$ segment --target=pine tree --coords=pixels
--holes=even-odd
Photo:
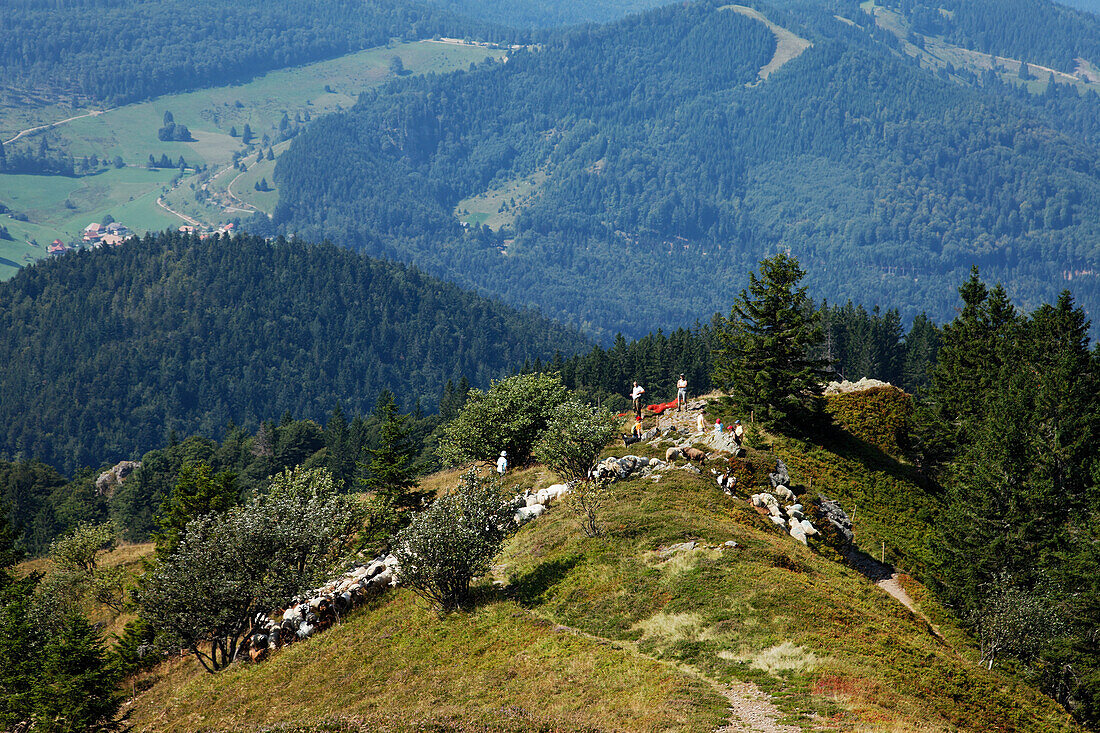
[[[375,416],[379,422],[376,446],[367,450],[370,457],[367,477],[364,483],[365,490],[379,494],[396,507],[402,509],[412,508],[417,501],[412,489],[418,486],[411,466],[417,451],[410,438],[407,416],[399,414],[393,395],[385,389],[379,397],[375,410]]]
[[[810,418],[820,410],[818,397],[822,391],[826,362],[808,355],[819,352],[822,334],[805,287],[797,287],[804,275],[797,261],[788,255],[780,254],[761,261],[760,275],[749,273],[749,289],[741,291],[729,318],[723,320],[717,332],[713,376],[715,384],[732,395],[741,409],[752,409],[775,422],[795,417]]]
[[[202,461],[195,463],[188,463],[181,468],[177,482],[171,494],[161,507],[160,514],[155,520],[160,530],[154,537],[158,556],[166,557],[174,552],[188,523],[199,516],[226,511],[238,502],[238,493],[235,474],[227,471],[212,476],[210,466]]]

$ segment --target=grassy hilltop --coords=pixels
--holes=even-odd
[[[872,445],[839,429],[812,442],[767,435],[755,440],[747,458],[753,481],[728,497],[717,488],[708,471],[667,470],[660,479],[637,478],[617,483],[615,498],[604,512],[606,535],[588,539],[566,508],[555,507],[511,537],[489,577],[481,578],[475,611],[440,617],[407,589],[398,589],[356,612],[325,634],[282,650],[261,665],[238,665],[219,675],[207,675],[190,659],[171,660],[134,684],[139,693],[129,709],[136,730],[237,730],[270,726],[296,730],[545,730],[694,731],[739,730],[729,708],[742,710],[751,684],[769,693],[773,720],[758,719],[749,730],[960,731],[1079,731],[1064,710],[1021,683],[979,666],[977,650],[947,614],[908,575],[900,577],[921,615],[910,611],[855,570],[782,535],[744,498],[767,484],[766,472],[780,455],[790,467],[792,481],[825,491],[855,516],[856,542],[868,550],[895,536],[887,554],[906,569],[919,565],[922,512],[936,502],[902,464]],[[554,474],[537,466],[508,474],[518,490],[555,483]],[[641,445],[604,451],[663,456],[664,447]],[[431,476],[428,488],[454,484],[457,473]]]

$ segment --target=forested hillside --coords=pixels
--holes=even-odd
[[[542,47],[472,73],[399,83],[364,97],[353,111],[323,120],[293,144],[276,169],[281,199],[275,223],[285,231],[331,236],[369,252],[398,258],[573,322],[598,335],[645,333],[661,325],[680,325],[727,306],[731,287],[764,253],[787,248],[807,267],[811,292],[820,297],[897,307],[906,322],[924,309],[939,321],[950,318],[953,298],[942,283],[961,281],[973,263],[1006,284],[1012,297],[1027,306],[1052,298],[1068,283],[1087,310],[1100,304],[1093,282],[1100,267],[1100,189],[1095,138],[1070,128],[1069,120],[1088,119],[1097,99],[1093,92],[1033,104],[1003,86],[930,73],[895,52],[896,39],[867,21],[859,28],[811,6],[767,11],[771,19],[814,43],[758,84],[757,73],[775,53],[776,41],[766,25],[730,10],[697,4],[657,10],[607,26],[566,31]],[[498,192],[492,210],[506,219],[490,229],[468,214],[473,200]],[[859,17],[855,4],[838,9]]]
[[[117,104],[176,91],[239,81],[270,70],[332,57],[373,46],[385,45],[391,38],[410,40],[439,35],[485,34],[486,28],[429,7],[388,0],[353,1],[281,0],[270,2],[251,0],[229,3],[218,0],[82,0],[43,3],[36,0],[10,0],[4,3],[4,22],[0,27],[0,86],[51,93],[74,93]]]
[[[199,239],[165,234],[108,251],[74,254],[27,268],[0,288],[0,455],[41,459],[66,471],[131,457],[166,443],[170,434],[219,436],[230,421],[248,429],[288,412],[298,418],[321,419],[339,402],[351,413],[367,412],[383,389],[393,391],[406,410],[421,400],[426,410],[435,407],[448,380],[484,385],[524,361],[576,352],[586,344],[576,332],[468,293],[402,266],[371,260],[335,247],[243,237]]]
[[[563,1],[547,0],[427,0],[430,4],[453,11],[457,15],[467,16],[515,28],[540,28],[569,25],[590,22],[604,22],[616,19],[631,13],[670,3],[665,0],[567,0]]]

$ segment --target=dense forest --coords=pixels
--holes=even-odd
[[[899,9],[912,21],[914,30],[925,35],[941,36],[957,45],[991,54],[1027,61],[1070,73],[1077,69],[1079,57],[1095,63],[1100,61],[1100,18],[1044,0],[938,0],[926,3],[919,0],[888,0],[881,5]]]
[[[34,557],[45,552],[52,540],[84,523],[112,520],[123,537],[130,541],[148,541],[157,530],[156,518],[184,468],[201,464],[213,475],[231,475],[234,494],[242,498],[257,490],[262,492],[271,476],[294,466],[325,467],[331,472],[343,491],[361,491],[369,476],[370,450],[377,448],[385,407],[393,402],[392,394],[383,391],[373,409],[363,415],[346,416],[339,404],[322,422],[292,419],[287,414],[279,421],[263,420],[253,434],[233,424],[220,441],[198,436],[172,440],[164,446],[136,456],[142,465],[109,492],[96,490],[97,470],[83,469],[68,478],[49,465],[37,460],[0,461],[0,501],[14,530],[17,551]],[[409,444],[421,453],[411,466],[421,472],[436,468],[430,437],[440,422],[460,409],[464,400],[452,395],[446,412],[429,415],[414,413],[401,417]]]
[[[367,259],[337,247],[243,237],[200,239],[164,233],[109,251],[81,252],[26,268],[0,287],[0,455],[40,459],[65,471],[112,462],[167,443],[169,434],[219,436],[230,422],[248,429],[285,413],[319,420],[340,402],[352,413],[366,413],[383,390],[391,390],[405,409],[434,408],[448,380],[483,385],[526,360],[549,360],[557,351],[569,356],[587,344],[579,334],[528,312],[524,314],[402,266]]]
[[[1078,134],[1096,108],[1096,97],[1052,90],[1049,103],[1024,102],[1013,89],[942,79],[900,57],[876,35],[811,7],[768,11],[774,20],[812,40],[813,46],[758,85],[755,72],[771,58],[776,42],[764,25],[729,10],[696,4],[657,9],[613,24],[563,31],[539,50],[518,52],[507,64],[487,65],[472,73],[404,80],[363,96],[355,110],[323,119],[295,141],[275,170],[280,192],[275,227],[313,238],[327,236],[377,255],[394,257],[577,325],[606,341],[617,331],[637,338],[657,326],[674,328],[727,306],[729,286],[768,252],[788,249],[806,266],[813,295],[897,308],[906,323],[922,311],[941,321],[952,317],[952,299],[941,283],[962,280],[973,263],[1005,283],[1014,299],[1027,307],[1052,298],[1068,283],[1088,311],[1100,305],[1092,280],[1100,269],[1100,187],[1095,136]],[[499,230],[460,227],[453,210],[460,200],[538,174],[547,177]]]
[[[365,48],[384,45],[394,38],[413,40],[438,35],[496,37],[488,25],[459,19],[438,9],[391,0],[354,1],[286,0],[269,1],[243,0],[229,4],[215,0],[9,0],[4,3],[4,22],[0,27],[0,86],[84,95],[110,104],[120,104],[167,93],[241,81],[266,71],[334,57]]]
[[[1026,314],[1012,306],[1003,288],[986,286],[975,273],[960,289],[963,309],[945,328],[929,391],[918,404],[915,433],[917,462],[945,488],[929,545],[937,559],[926,578],[944,600],[971,626],[988,661],[1011,657],[1017,671],[1094,729],[1100,724],[1100,605],[1100,561],[1093,527],[1100,518],[1098,485],[1100,445],[1100,349],[1089,349],[1088,319],[1068,293]]]
[[[665,4],[666,0],[459,0],[425,0],[430,4],[452,11],[456,14],[503,25],[512,28],[544,28],[592,22],[605,22],[617,19],[628,14]]]

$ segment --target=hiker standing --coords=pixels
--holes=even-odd
[[[633,406],[636,418],[641,419],[641,399],[645,392],[644,388],[639,385],[637,381],[634,381],[631,393],[631,397],[633,402]]]
[[[701,434],[705,432],[705,422],[704,417],[702,412],[697,414],[696,427],[697,425],[697,432]]]
[[[723,429],[723,425],[721,421],[721,418],[717,418],[714,427],[714,432],[720,435]]]
[[[507,469],[508,463],[506,455],[506,451],[502,450],[498,459],[496,463],[496,470],[501,476],[505,475]]]
[[[677,411],[682,411],[684,402],[686,401],[687,395],[687,381],[682,373],[681,373],[677,382]]]
[[[733,428],[733,434],[734,440],[738,448],[740,449],[742,445],[744,437],[744,429],[741,423],[740,419],[736,419]]]

